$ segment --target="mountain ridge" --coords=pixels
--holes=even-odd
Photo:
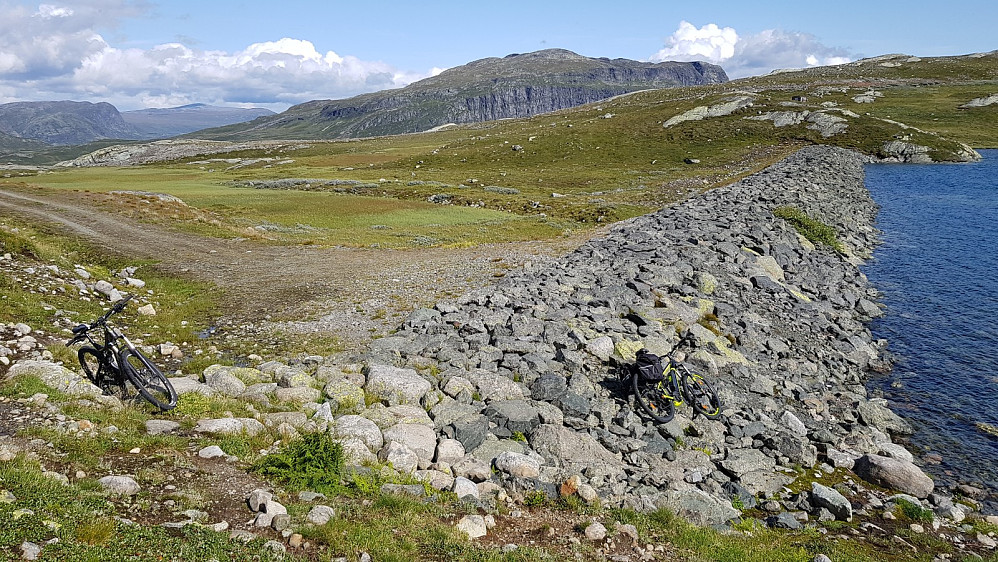
[[[531,116],[585,104],[639,90],[726,82],[728,78],[721,67],[703,62],[675,62],[647,63],[626,59],[590,58],[563,49],[549,49],[535,52],[480,59],[413,83],[403,88],[364,94],[341,100],[314,100],[297,105],[276,116],[260,118],[245,124],[195,132],[184,136],[211,140],[296,138],[309,139],[336,139],[420,132],[449,123],[468,123]]]

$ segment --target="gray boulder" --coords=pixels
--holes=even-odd
[[[421,400],[431,388],[430,382],[422,378],[415,370],[383,365],[371,365],[365,372],[367,379],[365,388],[370,393],[390,405],[407,404],[419,404]]]
[[[859,476],[868,482],[905,493],[921,499],[926,498],[932,491],[934,487],[933,481],[920,469],[912,463],[902,460],[876,455],[865,455],[856,460],[853,470]]]
[[[214,390],[226,396],[233,397],[238,396],[244,392],[246,388],[245,383],[233,374],[225,370],[220,369],[210,370],[205,370],[205,383]]]
[[[912,429],[910,424],[888,408],[878,403],[866,401],[862,401],[857,405],[857,410],[863,423],[869,426],[874,427],[882,431],[897,434],[912,434]]]
[[[733,508],[730,501],[716,497],[696,488],[686,490],[666,492],[653,500],[653,504],[657,507],[665,507],[693,523],[706,526],[713,525],[721,525],[741,516],[741,512]]]
[[[540,463],[529,456],[509,451],[498,454],[494,461],[496,469],[509,474],[515,477],[524,478],[537,478],[540,473]]]
[[[95,397],[102,394],[101,390],[92,384],[82,375],[49,361],[39,360],[20,360],[10,367],[7,376],[13,378],[24,376],[36,376],[47,386],[72,396],[87,397]]]
[[[132,478],[128,476],[113,475],[102,477],[99,481],[100,485],[111,494],[127,496],[132,496],[138,493],[141,489],[140,485]]]
[[[382,432],[375,423],[368,419],[357,415],[346,415],[339,418],[331,425],[329,430],[332,436],[340,439],[355,438],[363,442],[370,451],[379,451],[384,446],[384,440]]]
[[[834,489],[813,481],[811,499],[813,504],[819,507],[825,508],[835,516],[837,520],[847,521],[851,521],[853,512],[851,502]]]
[[[432,427],[420,424],[404,424],[399,424],[387,429],[383,433],[383,437],[386,442],[396,441],[404,444],[418,456],[418,458],[428,461],[432,461],[437,444],[436,435]]]
[[[523,392],[519,385],[512,380],[499,374],[482,369],[475,369],[468,372],[465,377],[476,386],[482,399],[487,402],[498,400],[512,400],[525,398]]]
[[[468,415],[457,420],[453,423],[454,433],[454,438],[462,444],[466,451],[474,450],[482,444],[488,432],[489,426],[488,417],[480,415]]]
[[[576,432],[566,427],[542,424],[531,434],[530,441],[532,448],[554,465],[576,471],[590,470],[617,474],[622,468],[622,464],[619,458],[608,450],[588,434]]]
[[[528,434],[540,424],[539,411],[525,400],[509,400],[507,401],[493,401],[485,411],[486,416],[499,427],[503,427],[514,433]]]

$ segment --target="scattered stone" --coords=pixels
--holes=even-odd
[[[318,526],[324,525],[331,520],[335,516],[335,512],[331,507],[323,505],[315,505],[309,512],[306,518],[308,522]]]
[[[172,420],[150,419],[145,422],[145,426],[146,430],[149,435],[164,435],[172,433],[180,427],[180,423]]]
[[[605,526],[598,522],[593,522],[585,528],[584,533],[587,539],[591,541],[601,541],[607,537],[607,530]]]
[[[132,496],[138,493],[141,489],[138,483],[132,478],[128,476],[114,475],[102,477],[99,482],[104,489],[110,493],[118,495],[128,496]]]
[[[207,459],[222,457],[226,457],[228,455],[220,447],[215,445],[205,447],[198,451],[198,455],[200,458]]]
[[[457,529],[464,532],[472,539],[480,538],[487,534],[487,525],[483,516],[479,515],[466,515],[460,519],[456,526]]]
[[[834,515],[837,520],[847,521],[851,521],[853,512],[851,503],[840,493],[836,490],[813,481],[811,498],[814,504],[827,509]]]
[[[29,541],[23,541],[20,546],[22,560],[37,560],[41,554],[42,548],[40,545]]]

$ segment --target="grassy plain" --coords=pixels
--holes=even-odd
[[[50,188],[93,191],[140,190],[170,193],[212,216],[213,233],[245,237],[248,227],[278,241],[330,245],[408,247],[540,239],[641,214],[758,170],[805,144],[822,143],[850,147],[877,155],[886,141],[899,138],[930,147],[937,158],[950,159],[961,141],[980,148],[998,145],[998,106],[962,109],[963,103],[998,92],[997,55],[916,60],[892,59],[782,73],[716,85],[639,92],[598,103],[531,118],[467,125],[430,133],[345,141],[311,141],[279,149],[269,147],[127,168],[64,169],[17,179]],[[828,138],[802,125],[776,128],[770,121],[751,121],[744,118],[772,111],[817,111],[831,106],[854,113],[845,132]],[[663,127],[665,120],[695,107],[713,105],[746,93],[754,96],[753,105],[729,115]],[[288,179],[354,180],[362,185],[283,190],[246,188],[247,183]],[[882,94],[872,103],[857,103],[853,98],[872,89]],[[197,229],[197,220],[182,226]],[[450,204],[427,202],[430,197]]]

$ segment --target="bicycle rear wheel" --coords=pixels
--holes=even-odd
[[[715,419],[720,416],[722,405],[719,397],[709,382],[700,375],[689,371],[685,366],[681,366],[682,376],[681,380],[684,393],[687,401],[696,413],[702,414],[709,419]]]
[[[659,423],[666,423],[672,420],[675,414],[675,408],[672,400],[665,395],[661,383],[641,383],[639,373],[635,372],[632,375],[632,384],[633,390],[636,400],[644,411],[653,419]]]
[[[89,381],[96,386],[100,386],[102,376],[101,369],[101,360],[97,350],[92,347],[84,347],[78,350],[78,357],[82,370]]]
[[[169,410],[175,407],[177,403],[177,393],[169,381],[157,367],[140,352],[127,349],[121,353],[119,362],[123,371],[142,397],[162,410]]]

